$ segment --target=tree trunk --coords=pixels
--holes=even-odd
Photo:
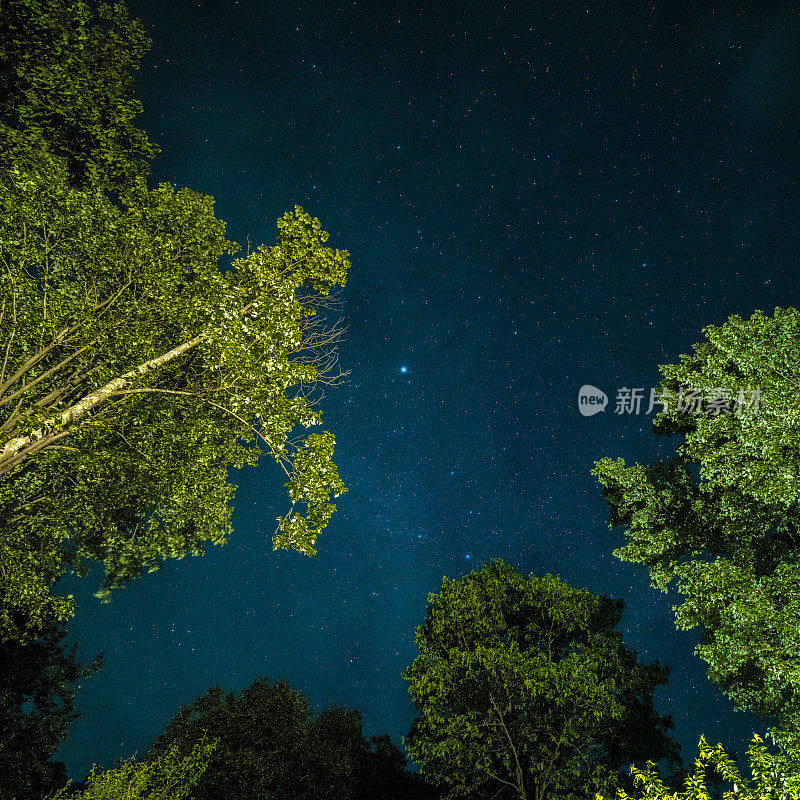
[[[106,384],[80,400],[67,409],[56,414],[34,431],[11,439],[5,444],[0,452],[0,476],[9,472],[33,452],[43,449],[65,434],[57,431],[57,426],[61,428],[77,423],[89,412],[120,390],[132,384],[137,378],[160,367],[183,354],[206,338],[207,333],[203,333],[163,354],[140,365]]]

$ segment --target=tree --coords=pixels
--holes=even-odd
[[[373,736],[363,742],[359,757],[358,777],[353,797],[358,799],[383,800],[439,800],[441,793],[434,787],[427,783],[416,773],[410,772],[406,767],[406,759],[398,747],[392,743],[387,733],[380,736]]]
[[[5,603],[0,618],[2,636],[26,637],[19,618],[37,625],[70,616],[72,599],[52,596],[49,589],[67,565],[80,572],[87,558],[104,561],[107,575],[100,597],[166,558],[202,553],[204,540],[222,544],[230,531],[228,467],[257,463],[260,448],[239,446],[255,437],[285,470],[292,509],[280,519],[273,544],[313,555],[315,540],[336,507],[327,500],[346,490],[331,459],[335,439],[327,432],[291,439],[294,427],[320,424],[314,388],[337,382],[335,348],[339,330],[322,327],[315,313],[333,287],[345,283],[348,252],[326,248],[327,232],[299,207],[278,221],[279,241],[234,262],[234,269],[223,276],[216,263],[230,243],[208,197],[163,185],[149,191],[141,182],[115,205],[98,190],[70,188],[65,163],[12,129],[0,128],[0,152],[5,168],[0,186],[0,343],[0,420],[0,563]]]
[[[150,755],[155,757],[173,747],[187,753],[206,734],[218,740],[218,746],[204,774],[190,795],[193,800],[243,800],[251,798],[284,798],[288,800],[352,800],[363,797],[385,800],[418,797],[423,800],[430,796],[405,768],[405,759],[386,737],[374,737],[369,743],[363,738],[361,714],[334,705],[316,715],[311,713],[307,699],[283,682],[272,684],[260,677],[237,696],[214,686],[190,706],[182,708],[151,747]],[[408,794],[399,794],[399,789],[408,789]]]
[[[226,693],[218,686],[213,687],[190,705],[182,708],[152,745],[149,754],[157,755],[175,746],[182,752],[188,752],[206,732],[220,741],[202,780],[193,793],[194,800],[213,798],[225,800],[242,797],[260,796],[271,797],[283,787],[296,784],[298,778],[295,754],[304,746],[310,717],[307,700],[283,682],[273,685],[259,678],[237,698],[232,692]]]
[[[214,214],[212,198],[165,184],[148,190],[143,177],[154,148],[130,122],[141,107],[133,98],[130,73],[148,45],[139,23],[130,20],[123,6],[101,7],[98,22],[84,3],[73,0],[12,1],[0,16],[0,59],[5,106],[0,106],[0,487],[0,639],[32,640],[35,629],[73,614],[72,598],[53,595],[52,585],[67,568],[82,574],[91,558],[104,561],[107,577],[97,596],[108,600],[111,591],[168,558],[203,553],[205,542],[223,543],[230,531],[228,467],[256,463],[263,446],[285,471],[291,509],[279,519],[273,545],[313,555],[316,538],[336,508],[329,500],[346,490],[332,461],[334,437],[327,432],[296,436],[295,427],[319,425],[321,387],[337,383],[335,347],[342,328],[325,328],[318,313],[335,286],[345,284],[349,253],[324,247],[328,233],[299,207],[278,220],[278,244],[249,253],[223,275],[217,265],[222,254],[236,251]]]
[[[631,773],[640,792],[633,796],[620,789],[615,800],[634,800],[638,798],[653,800],[708,800],[706,769],[710,767],[723,780],[733,785],[732,791],[725,792],[725,800],[797,800],[800,796],[800,775],[794,767],[788,769],[784,757],[770,754],[762,744],[759,736],[754,734],[753,741],[748,751],[751,763],[752,778],[756,785],[750,788],[748,779],[743,778],[720,744],[712,750],[701,735],[699,746],[700,750],[693,774],[686,779],[684,791],[671,793],[654,772],[654,764],[649,761],[644,770],[631,766]],[[612,800],[598,793],[595,800]]]
[[[793,308],[776,308],[773,319],[757,310],[748,321],[733,315],[724,325],[704,328],[706,340],[694,346],[692,355],[682,355],[679,363],[660,367],[663,377],[659,390],[666,404],[653,423],[655,433],[681,436],[674,458],[667,462],[627,467],[622,459],[597,461],[593,473],[603,486],[612,525],[624,525],[627,545],[613,552],[620,559],[648,566],[652,585],[664,592],[675,577],[685,602],[673,607],[677,629],[701,628],[701,640],[695,651],[708,663],[709,678],[719,684],[738,708],[780,719],[773,733],[784,747],[800,752],[800,455],[797,445],[800,420],[800,314]],[[702,401],[699,407],[687,403],[691,389]]]
[[[63,642],[65,631],[63,625],[52,624],[32,643],[25,645],[12,641],[0,643],[0,773],[0,800],[36,800],[61,788],[67,781],[64,763],[51,760],[67,736],[69,725],[78,715],[74,708],[74,699],[79,681],[101,668],[102,658],[98,657],[86,666],[76,661],[76,644],[68,650]]]
[[[568,586],[552,575],[523,577],[501,561],[494,561],[458,580],[443,579],[441,594],[430,594],[426,622],[415,632],[419,653],[404,675],[413,701],[419,713],[405,741],[410,757],[422,765],[422,776],[445,790],[445,797],[576,798],[626,785],[625,764],[647,758],[667,759],[673,768],[680,764],[679,746],[667,733],[673,721],[652,711],[652,691],[667,680],[668,668],[637,663],[635,652],[624,647],[616,628],[625,604]]]
[[[148,160],[158,154],[158,148],[131,122],[143,109],[133,95],[132,74],[150,45],[140,22],[130,18],[124,4],[101,5],[96,16],[88,4],[79,0],[5,0],[0,17],[0,119],[5,125],[43,137],[53,153],[66,159],[71,184],[117,190],[148,174]]]
[[[130,759],[119,764],[110,770],[102,771],[95,766],[78,791],[69,784],[53,796],[53,800],[183,800],[188,797],[205,770],[216,747],[215,742],[201,738],[188,754],[179,753],[178,748],[173,748],[150,759]]]

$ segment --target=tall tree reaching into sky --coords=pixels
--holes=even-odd
[[[497,560],[459,580],[444,579],[440,595],[430,595],[426,622],[416,632],[419,654],[405,673],[413,701],[419,713],[405,742],[412,759],[422,764],[422,776],[443,789],[447,798],[502,797],[514,800],[585,797],[629,785],[623,764],[666,758],[674,769],[673,779],[682,776],[678,745],[667,733],[673,721],[654,712],[652,694],[656,686],[666,684],[668,668],[638,663],[635,652],[623,646],[617,627],[624,604],[565,584],[552,575],[525,578]]]
[[[225,275],[217,265],[222,254],[235,251],[207,196],[165,184],[149,190],[132,153],[148,146],[129,124],[133,110],[122,75],[145,45],[122,9],[100,13],[129,31],[128,40],[90,22],[85,4],[43,3],[36,17],[17,9],[3,20],[18,50],[32,33],[23,24],[44,26],[55,41],[41,63],[67,84],[63,94],[47,95],[53,79],[32,68],[10,83],[32,109],[0,125],[0,597],[0,636],[29,639],[31,631],[72,614],[72,599],[52,594],[52,585],[67,567],[82,573],[89,558],[103,561],[108,575],[98,595],[107,599],[110,591],[168,558],[203,553],[204,542],[223,543],[230,531],[228,467],[255,464],[263,447],[285,471],[291,509],[279,519],[272,545],[314,555],[316,538],[336,508],[329,500],[346,490],[331,459],[335,440],[329,431],[296,437],[294,428],[320,425],[319,388],[339,381],[335,348],[342,329],[325,327],[317,313],[335,286],[345,284],[349,253],[324,246],[329,234],[299,206],[278,220],[278,241],[237,260]],[[74,126],[66,125],[70,104],[104,76],[110,117],[103,134],[75,110]]]
[[[628,544],[613,552],[620,559],[648,566],[653,586],[665,591],[674,577],[686,601],[674,608],[677,628],[702,627],[702,637],[696,651],[708,664],[708,676],[720,685],[739,709],[779,718],[781,724],[772,732],[784,747],[800,752],[800,477],[800,313],[792,308],[776,308],[773,319],[757,310],[748,321],[734,315],[723,325],[705,327],[706,341],[695,345],[692,355],[682,355],[678,364],[662,366],[661,393],[674,399],[654,420],[655,432],[683,436],[674,459],[667,463],[626,466],[622,459],[598,461],[593,472],[603,486],[613,525],[624,525]],[[697,414],[687,408],[679,409],[675,397],[691,388],[710,401]],[[760,391],[757,408],[735,407],[742,389],[747,405],[753,398],[749,391]],[[714,398],[729,398],[730,413],[722,413]]]

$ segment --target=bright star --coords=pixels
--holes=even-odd
[[[406,373],[407,371],[407,367],[405,366],[401,366],[400,368],[400,372],[402,373]]]

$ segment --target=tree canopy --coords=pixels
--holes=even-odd
[[[33,629],[71,616],[73,599],[53,594],[53,585],[66,568],[82,574],[91,558],[104,562],[107,576],[97,596],[108,599],[112,590],[168,558],[202,553],[206,542],[223,543],[231,531],[227,468],[256,463],[263,447],[284,470],[291,508],[279,518],[272,545],[314,555],[316,538],[336,508],[329,500],[346,490],[332,461],[334,436],[328,431],[298,436],[294,430],[321,424],[320,389],[342,378],[335,363],[339,326],[325,327],[319,311],[335,286],[345,285],[349,253],[324,246],[329,234],[300,207],[278,219],[278,241],[235,260],[230,271],[220,272],[219,258],[236,250],[213,211],[213,198],[165,184],[148,189],[132,154],[150,151],[129,123],[137,108],[123,74],[138,58],[147,42],[121,6],[100,11],[106,26],[87,27],[90,15],[83,3],[16,3],[2,17],[10,40],[0,55],[13,61],[40,34],[45,43],[2,77],[23,100],[16,112],[0,118],[0,524],[0,638],[31,639]],[[92,116],[95,84],[108,95]]]
[[[616,630],[624,602],[570,587],[553,575],[523,577],[501,561],[494,561],[458,580],[444,579],[440,595],[430,594],[426,622],[415,633],[419,654],[405,673],[411,696],[419,714],[404,742],[412,759],[422,764],[422,776],[444,790],[447,797],[577,798],[627,785],[623,765],[648,758],[669,760],[675,776],[680,775],[679,745],[667,734],[673,720],[654,713],[651,696],[656,686],[666,684],[668,668],[638,663],[635,652],[623,646]]]
[[[701,626],[701,640],[695,651],[708,663],[708,674],[740,708],[781,720],[774,733],[786,747],[800,748],[800,459],[797,443],[800,425],[800,316],[794,308],[776,308],[773,319],[757,310],[748,321],[734,315],[723,325],[704,328],[706,340],[694,346],[692,355],[682,355],[679,363],[660,367],[663,377],[658,392],[671,399],[653,422],[656,433],[680,436],[675,457],[667,462],[626,467],[624,460],[604,458],[596,463],[593,473],[603,486],[612,525],[624,525],[627,544],[613,552],[618,558],[647,566],[653,586],[664,592],[675,577],[685,602],[674,607],[676,627],[686,629]],[[701,407],[677,401],[688,396],[691,388],[702,401]]]
[[[216,263],[227,244],[208,197],[163,185],[151,191],[140,185],[120,210],[98,192],[69,188],[63,163],[40,150],[37,159],[13,131],[6,130],[5,154],[17,150],[0,190],[3,271],[0,275],[0,341],[7,341],[0,373],[0,407],[5,413],[0,464],[0,505],[4,511],[0,558],[4,577],[3,633],[17,634],[13,611],[21,611],[39,623],[68,614],[68,601],[49,595],[49,585],[60,574],[65,553],[73,567],[88,557],[103,560],[108,574],[104,594],[166,558],[202,552],[202,541],[223,542],[231,529],[227,467],[256,463],[260,450],[237,443],[257,438],[286,470],[292,511],[281,519],[274,544],[312,554],[317,533],[326,525],[334,508],[327,497],[345,490],[331,461],[333,436],[313,433],[300,443],[289,438],[296,425],[313,426],[322,420],[309,393],[335,361],[329,350],[336,334],[316,326],[314,302],[346,279],[347,252],[324,247],[328,234],[301,208],[279,220],[279,242],[236,261],[232,272],[221,274]]]
[[[216,747],[216,742],[201,737],[189,753],[183,753],[176,747],[147,759],[133,758],[122,762],[107,770],[100,770],[96,765],[79,787],[68,784],[54,794],[52,800],[183,800],[188,797],[208,766],[210,758]]]
[[[435,795],[405,768],[405,758],[386,736],[364,739],[359,711],[332,706],[316,714],[311,712],[307,698],[283,682],[272,683],[260,677],[237,696],[216,686],[179,711],[150,749],[148,757],[157,757],[172,749],[188,754],[205,735],[217,739],[217,746],[204,773],[190,794],[192,800],[244,800],[266,797],[288,800],[353,800],[370,797],[374,800],[433,800]]]
[[[619,790],[614,800],[708,800],[709,768],[718,782],[724,781],[732,785],[732,789],[724,793],[724,800],[796,800],[800,795],[800,774],[787,765],[783,756],[770,754],[763,745],[760,737],[756,733],[748,750],[751,764],[751,780],[743,777],[721,744],[712,749],[701,735],[699,744],[700,752],[691,775],[686,775],[683,790],[672,792],[660,779],[655,771],[655,764],[649,761],[643,770],[631,765],[631,772],[638,791],[632,794]],[[595,800],[612,800],[612,798],[598,793]]]
[[[66,631],[62,624],[51,624],[32,642],[25,645],[13,640],[0,643],[0,783],[0,800],[36,800],[61,788],[67,781],[64,763],[52,759],[66,738],[71,721],[78,716],[74,706],[74,698],[80,681],[100,668],[102,656],[85,666],[76,661],[77,644],[68,649],[63,642]]]
[[[132,121],[143,109],[134,95],[133,72],[151,44],[140,21],[130,18],[124,3],[101,4],[96,15],[89,4],[80,0],[5,0],[0,17],[0,120],[6,125],[44,138],[53,154],[65,157],[70,184],[117,190],[148,174],[149,160],[160,151]]]

